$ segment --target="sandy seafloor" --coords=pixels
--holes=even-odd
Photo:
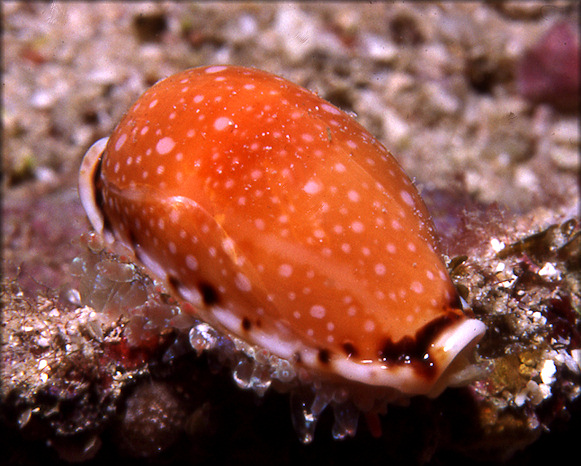
[[[256,67],[278,74],[311,90],[357,117],[397,158],[422,191],[443,230],[455,224],[449,217],[463,208],[449,209],[456,199],[469,199],[466,205],[483,206],[493,203],[509,213],[513,228],[535,232],[579,215],[579,109],[568,104],[575,96],[522,90],[520,68],[528,50],[553,26],[570,24],[578,45],[578,8],[571,2],[448,2],[362,3],[142,2],[4,2],[3,6],[2,135],[3,277],[17,279],[27,297],[65,288],[71,282],[70,263],[81,250],[77,237],[89,227],[77,194],[77,173],[82,156],[94,141],[109,134],[124,113],[144,90],[164,77],[190,67],[221,63]],[[525,464],[536,455],[548,459],[547,449],[554,449],[555,458],[576,449],[562,438],[544,436],[513,458],[514,464]],[[12,443],[9,458],[2,457],[1,464],[19,464],[39,459],[24,452],[31,444],[40,449],[44,439],[22,440],[17,430],[3,427]],[[294,457],[306,463],[326,456],[315,444]],[[233,457],[252,464],[253,453],[240,442]],[[445,457],[431,452],[421,458],[435,458],[433,464],[446,464]],[[111,441],[111,434],[103,436],[104,450]],[[294,449],[282,438],[285,454]],[[60,461],[49,447],[49,461]],[[462,254],[449,245],[449,255]],[[292,429],[285,427],[281,435],[292,435]],[[337,462],[336,452],[328,457]],[[325,448],[339,448],[328,442]]]

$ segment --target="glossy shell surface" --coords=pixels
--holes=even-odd
[[[353,118],[311,92],[274,75],[254,69],[229,66],[215,66],[186,70],[155,84],[131,108],[109,138],[97,142],[86,155],[81,168],[80,191],[82,202],[96,231],[129,247],[152,275],[163,281],[177,298],[191,303],[200,317],[216,327],[322,376],[393,389],[406,394],[436,394],[448,384],[443,374],[458,355],[471,349],[483,334],[485,325],[462,312],[455,290],[439,254],[432,221],[417,190],[391,154]]]

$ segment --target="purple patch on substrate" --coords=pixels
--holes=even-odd
[[[577,32],[569,21],[561,21],[554,24],[523,56],[517,64],[517,85],[518,93],[529,100],[536,102],[548,103],[561,110],[572,111],[579,109],[579,40]]]
[[[452,190],[446,190],[425,188],[421,193],[433,219],[439,239],[439,244],[441,252],[451,257],[468,253],[479,249],[487,242],[489,238],[503,234],[507,225],[514,221],[513,214],[507,209],[496,203],[486,204],[476,200],[466,192],[459,188]]]

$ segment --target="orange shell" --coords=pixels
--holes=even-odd
[[[321,375],[376,386],[389,387],[403,393],[436,395],[450,382],[442,375],[458,355],[471,350],[484,332],[486,326],[462,313],[454,287],[437,250],[433,223],[418,192],[392,155],[351,117],[313,93],[272,74],[253,69],[230,66],[211,66],[184,71],[161,81],[148,90],[126,114],[109,139],[97,142],[82,162],[80,185],[82,202],[95,229],[127,245],[156,278],[161,279],[178,298],[192,303],[200,317],[214,326]]]

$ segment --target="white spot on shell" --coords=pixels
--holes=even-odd
[[[310,312],[311,316],[318,319],[322,319],[324,318],[326,314],[326,308],[320,305],[313,305],[310,310]]]
[[[220,131],[224,129],[233,124],[233,122],[227,117],[218,117],[214,122],[214,128],[218,131]]]
[[[407,205],[412,206],[414,205],[414,202],[412,197],[408,191],[404,190],[403,189],[400,193],[400,195],[402,199]]]
[[[320,229],[316,229],[313,233],[313,236],[318,239],[322,239],[325,235],[325,234],[324,230]]]
[[[115,151],[118,151],[123,145],[127,139],[127,135],[128,134],[124,133],[117,139],[115,146]]]
[[[316,181],[315,180],[311,180],[307,182],[303,188],[304,191],[308,194],[314,195],[315,194],[319,192],[322,188],[320,184]]]
[[[355,233],[359,233],[363,232],[365,228],[364,227],[363,223],[359,221],[354,221],[351,223],[351,227],[352,229]]]
[[[415,281],[411,283],[410,288],[413,291],[418,294],[422,293],[424,290],[424,288],[421,282],[417,281]]]
[[[327,112],[337,115],[341,114],[340,113],[340,111],[332,106],[328,104],[325,103],[320,105],[320,107]]]
[[[246,292],[251,291],[252,287],[250,280],[247,276],[239,272],[238,272],[235,279],[235,283],[238,289],[239,289]]]
[[[226,253],[230,255],[234,255],[235,253],[235,247],[234,242],[230,237],[226,238],[222,241],[222,248]]]
[[[224,70],[228,67],[224,66],[210,66],[204,71],[209,74],[219,72]]]
[[[348,197],[350,201],[354,202],[358,202],[360,198],[360,197],[357,191],[353,190],[350,190],[348,193]]]
[[[187,255],[185,259],[186,266],[191,270],[196,271],[198,268],[198,262],[196,258],[192,255]]]
[[[371,320],[366,320],[364,324],[364,330],[369,333],[374,331],[375,329],[375,323]]]
[[[169,153],[175,146],[175,141],[170,137],[165,137],[161,139],[160,139],[157,144],[156,146],[156,150],[159,154],[163,155]]]
[[[293,271],[293,267],[289,264],[282,264],[281,266],[280,264],[278,271],[281,276],[286,277],[290,277]]]
[[[386,272],[386,268],[384,264],[380,263],[379,263],[375,265],[375,273],[378,275],[384,275]]]

